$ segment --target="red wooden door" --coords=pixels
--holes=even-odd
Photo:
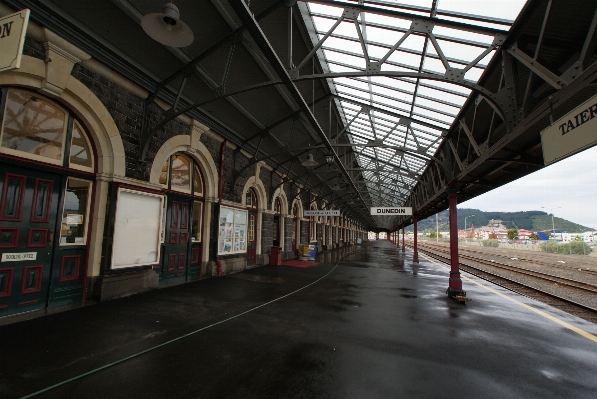
[[[247,267],[255,264],[256,257],[257,223],[257,213],[253,212],[249,212],[248,229],[248,236],[247,259]]]
[[[189,227],[191,204],[189,200],[172,196],[168,196],[166,227],[162,265],[160,277],[161,282],[168,283],[185,279],[188,267],[188,255],[190,238],[189,231]]]
[[[14,168],[1,164],[3,171],[0,175],[0,250],[2,254],[0,265],[0,316],[30,311],[45,308],[47,304],[53,255],[53,241],[59,236],[55,232],[59,201],[60,177],[39,172],[28,173],[22,168]]]

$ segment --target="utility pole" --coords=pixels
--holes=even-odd
[[[438,215],[436,212],[436,242],[440,241],[439,240],[439,228],[438,219]]]

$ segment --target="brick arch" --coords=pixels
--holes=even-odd
[[[107,109],[95,94],[75,77],[70,76],[63,91],[52,99],[58,100],[78,117],[87,129],[89,138],[93,143],[94,150],[97,156],[96,170],[98,174],[120,176],[125,176],[125,157],[124,146],[118,129]],[[45,77],[45,65],[42,60],[23,55],[20,69],[0,73],[0,85],[16,87],[38,91],[46,95],[49,93],[42,91]]]
[[[250,176],[247,180],[243,188],[242,195],[242,199],[241,203],[246,206],[246,196],[243,195],[248,191],[249,188],[253,188],[257,196],[258,204],[258,210],[263,210],[267,209],[267,196],[265,188],[261,180],[256,178],[255,176]]]
[[[218,180],[218,171],[214,161],[207,148],[200,142],[194,145],[199,148],[191,148],[191,135],[178,135],[171,138],[164,142],[156,154],[153,161],[150,174],[150,183],[158,184],[162,166],[169,158],[173,154],[177,152],[184,153],[194,159],[201,171],[205,187],[204,198],[216,198],[217,194]]]
[[[280,198],[281,205],[282,209],[281,214],[284,215],[289,215],[288,200],[286,194],[283,188],[283,186],[280,186],[274,193],[272,197],[272,200],[270,206],[270,208],[273,212],[276,198]]]

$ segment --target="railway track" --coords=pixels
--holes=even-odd
[[[569,264],[564,264],[539,260],[521,256],[514,258],[508,255],[496,253],[491,253],[484,251],[470,248],[465,246],[466,247],[459,247],[460,256],[463,252],[477,254],[484,256],[496,257],[526,263],[530,265],[545,266],[569,271],[572,270],[581,272],[583,274],[597,276],[597,270],[586,269],[578,266],[572,266]],[[419,246],[423,245],[427,247],[440,248],[445,248],[447,247],[440,244],[426,243],[423,244],[419,243]]]
[[[518,266],[514,266],[469,255],[459,254],[461,269],[469,273],[527,297],[537,300],[591,322],[597,324],[597,306],[593,305],[597,302],[597,285],[573,279],[562,277],[549,273],[544,273]],[[441,246],[419,244],[419,251],[442,262],[449,264],[449,249]],[[413,245],[408,245],[411,249]]]

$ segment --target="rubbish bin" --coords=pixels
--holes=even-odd
[[[310,261],[314,261],[317,252],[318,246],[317,248],[317,243],[316,241],[309,243],[309,247],[307,256]]]
[[[279,246],[273,246],[271,247],[270,258],[270,265],[272,265],[276,266],[281,265],[282,261],[282,256],[281,251]]]

